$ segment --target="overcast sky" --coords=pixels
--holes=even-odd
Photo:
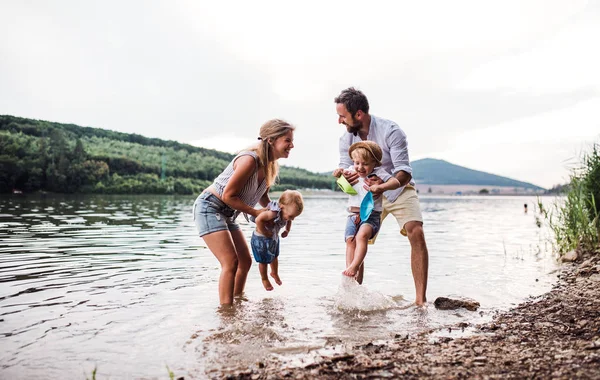
[[[368,95],[372,114],[396,121],[408,135],[411,160],[430,157],[548,187],[568,180],[569,168],[578,162],[581,153],[600,140],[600,5],[595,1],[568,0],[436,1],[209,1],[52,1],[0,0],[0,114],[70,123],[162,138],[233,152],[255,142],[260,124],[271,118],[283,118],[296,125],[295,148],[284,164],[316,171],[331,171],[338,163],[337,140],[345,129],[338,124],[333,99],[345,87],[356,86]]]

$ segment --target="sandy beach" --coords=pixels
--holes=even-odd
[[[389,378],[473,378],[488,379],[513,378],[600,379],[600,251],[581,255],[575,263],[562,263],[558,281],[550,292],[497,315],[488,323],[470,326],[464,323],[453,327],[460,331],[473,332],[465,337],[453,338],[442,334],[438,331],[427,331],[414,336],[398,336],[393,340],[368,344],[352,347],[345,352],[331,356],[322,356],[303,366],[289,366],[274,359],[270,359],[257,363],[247,370],[220,374],[215,378],[240,379],[366,379]]]

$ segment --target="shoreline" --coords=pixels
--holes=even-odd
[[[458,330],[471,329],[475,332],[465,337],[432,336],[440,330],[431,330],[411,336],[404,336],[381,343],[371,343],[355,346],[338,355],[322,356],[312,363],[304,366],[288,366],[274,358],[268,358],[243,371],[222,372],[217,378],[238,379],[316,379],[419,378],[550,378],[567,379],[578,378],[600,379],[600,249],[593,253],[584,254],[577,263],[562,263],[557,282],[549,292],[496,315],[490,322],[474,325],[462,323],[454,327]]]

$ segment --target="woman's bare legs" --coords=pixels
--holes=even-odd
[[[234,285],[237,271],[239,263],[235,245],[231,235],[229,231],[220,231],[211,233],[202,237],[209,249],[218,260],[221,266],[221,271],[219,279],[219,297],[221,305],[230,305],[233,303]]]
[[[235,231],[231,231],[231,236],[233,240],[237,254],[238,263],[237,270],[235,277],[234,296],[240,295],[243,293],[248,273],[252,264],[252,260],[249,249],[244,236],[240,229]]]

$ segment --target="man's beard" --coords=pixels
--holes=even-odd
[[[356,137],[362,125],[359,123],[355,123],[357,124],[350,125],[346,124],[347,129],[348,133],[352,133]]]

